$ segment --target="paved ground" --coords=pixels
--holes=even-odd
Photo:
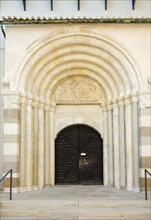
[[[150,220],[151,214],[150,210],[151,198],[150,193],[148,193],[148,200],[146,204],[144,192],[142,193],[128,192],[123,189],[118,190],[118,189],[101,186],[97,185],[93,186],[89,185],[67,185],[65,186],[57,186],[50,188],[41,190],[37,190],[28,192],[16,193],[13,194],[13,202],[9,201],[9,193],[1,193],[1,198],[3,211],[3,215],[0,219],[5,220],[104,220],[108,219],[113,220]]]
[[[108,200],[112,199],[119,200],[117,199],[124,200],[144,200],[145,196],[143,191],[143,193],[127,192],[126,190],[122,189],[109,188],[107,187],[96,185],[77,185],[79,186],[73,185],[66,185],[64,186],[57,186],[50,188],[41,190],[37,190],[28,192],[16,193],[13,194],[13,200],[44,200],[65,199],[76,199],[80,200],[85,199],[103,199]],[[1,196],[1,201],[6,200],[8,200],[10,194],[6,193],[2,193]],[[151,193],[148,193],[148,198],[151,198]]]

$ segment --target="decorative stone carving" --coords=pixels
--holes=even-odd
[[[102,99],[102,96],[100,86],[94,81],[89,78],[85,77],[73,77],[63,82],[59,85],[55,91],[54,95],[54,99],[56,103],[100,103]]]
[[[140,103],[141,107],[144,108],[151,108],[151,101],[150,97],[146,97],[142,99]]]
[[[19,106],[19,96],[12,96],[11,99],[11,103],[13,108],[18,108]]]
[[[7,109],[12,109],[19,108],[19,96],[8,95],[4,95],[6,96],[3,96],[4,104],[4,108]]]
[[[151,76],[149,77],[148,78],[148,84],[151,85]]]
[[[138,98],[139,104],[139,108],[151,108],[151,95],[150,90],[142,90],[139,94]]]
[[[2,89],[5,90],[9,90],[10,85],[10,81],[8,79],[4,78],[3,77],[2,84]]]

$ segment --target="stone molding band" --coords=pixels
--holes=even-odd
[[[7,17],[2,17],[2,19],[4,20],[0,21],[1,24],[6,25],[14,25],[20,24],[18,25],[25,24],[63,24],[84,24],[97,23],[95,24],[102,23],[117,23],[117,24],[121,23],[125,24],[136,23],[142,24],[140,23],[151,23],[151,19],[149,18],[96,18],[98,19],[90,18],[64,18],[66,19],[60,18],[44,18],[46,17],[41,18],[37,18],[31,17],[33,18],[27,18]]]
[[[44,109],[48,111],[54,108],[57,104],[62,105],[60,104],[65,104],[69,105],[74,103],[71,102],[67,103],[59,103],[53,101],[51,102],[47,100],[42,97],[38,97],[31,95],[22,94],[14,96],[14,94],[13,93],[10,97],[12,96],[15,97],[16,100],[15,105],[16,103],[16,107],[18,106],[19,108],[19,105],[24,103],[25,104],[31,106],[35,108],[39,108]],[[134,103],[138,103],[139,101],[139,94],[133,94],[133,93],[128,96],[124,96],[119,98],[119,99],[106,102],[106,104],[103,103],[103,105],[100,103],[101,106],[103,111],[115,109],[113,108],[119,108],[117,107],[123,106]],[[75,103],[78,104],[95,104],[88,101],[89,102],[83,103]],[[8,94],[7,97],[5,93],[4,98],[4,100],[6,96],[6,100],[9,96]],[[12,103],[9,103],[11,107],[12,107],[14,106],[10,104],[15,104],[11,102]],[[4,107],[7,108],[7,107],[8,106]],[[98,104],[97,102],[96,104]]]

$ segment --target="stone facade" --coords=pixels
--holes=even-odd
[[[51,24],[53,25],[10,26],[6,26],[5,30],[7,35],[5,61],[5,77],[2,82],[2,88],[4,104],[3,118],[4,128],[3,161],[3,174],[9,169],[13,167],[13,182],[14,190],[20,191],[36,189],[55,185],[55,139],[59,131],[70,125],[77,124],[85,124],[90,126],[97,130],[101,135],[103,139],[104,156],[104,186],[113,186],[119,189],[123,187],[130,191],[135,191],[139,192],[144,186],[144,168],[151,169],[150,159],[151,155],[150,142],[151,127],[150,120],[151,114],[149,69],[150,57],[149,53],[150,43],[150,24],[78,24],[74,25],[70,24],[63,24],[59,25]]]

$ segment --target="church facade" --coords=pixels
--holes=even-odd
[[[102,18],[64,18],[57,18],[9,17],[7,13],[1,21],[3,34],[5,38],[5,51],[3,55],[5,62],[2,84],[3,108],[3,121],[2,170],[4,175],[9,169],[13,169],[13,191],[25,191],[55,186],[57,184],[102,184],[108,187],[125,188],[129,191],[140,192],[144,187],[144,169],[151,170],[151,97],[150,48],[151,44],[150,37],[151,28],[149,14],[144,18],[143,12],[149,1],[143,6],[133,2],[136,14],[142,10],[142,15],[137,18],[110,18],[106,17]],[[9,177],[4,185],[6,188]]]

